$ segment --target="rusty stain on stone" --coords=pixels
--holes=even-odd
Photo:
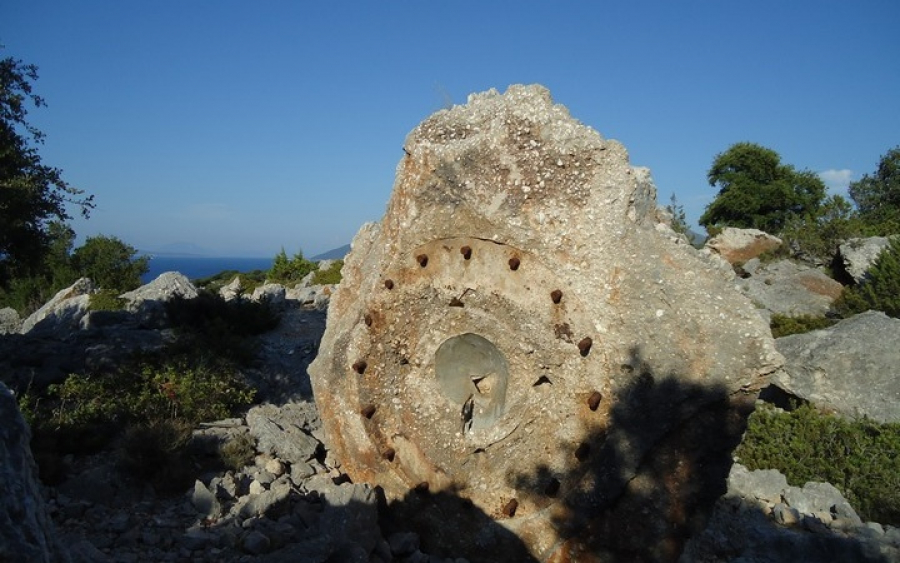
[[[389,290],[392,290],[394,287],[394,283],[392,279],[386,279],[384,282],[384,287]]]
[[[582,357],[586,357],[589,354],[593,344],[593,340],[589,337],[586,337],[578,342],[578,346],[579,352]]]
[[[554,289],[551,293],[551,299],[554,304],[559,304],[561,301],[563,296],[562,291],[558,289]]]
[[[417,255],[416,260],[418,263],[420,267],[424,268],[427,266],[428,262],[428,256],[425,254],[421,254]]]
[[[472,250],[470,246],[463,246],[459,249],[462,255],[465,260],[469,260],[471,258],[472,254]]]
[[[593,391],[588,399],[588,406],[591,411],[596,411],[599,406],[602,399],[602,394],[598,391]]]
[[[521,262],[519,258],[514,256],[508,260],[509,269],[513,271],[517,271],[519,269]]]

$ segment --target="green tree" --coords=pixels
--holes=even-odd
[[[755,228],[774,234],[779,234],[791,218],[814,214],[825,197],[826,190],[823,182],[811,171],[796,171],[792,166],[783,164],[777,152],[754,143],[742,142],[734,145],[716,157],[708,173],[709,184],[719,190],[715,199],[708,206],[698,222],[704,226],[718,228],[724,227]]]
[[[63,180],[59,169],[44,165],[36,147],[43,143],[43,133],[26,121],[29,101],[34,107],[45,106],[44,100],[32,92],[32,83],[38,78],[36,66],[8,57],[0,61],[0,285],[5,286],[14,275],[25,275],[40,266],[49,249],[51,237],[49,226],[52,221],[64,221],[70,219],[66,206],[73,203],[86,216],[93,207],[92,196],[85,197],[82,191],[74,188]]]
[[[820,263],[826,263],[834,257],[840,244],[849,238],[860,236],[863,232],[863,227],[850,202],[840,195],[831,195],[814,212],[790,218],[780,236],[786,242],[795,254]]]
[[[103,289],[121,292],[129,291],[141,286],[141,276],[148,271],[149,258],[145,256],[135,257],[137,250],[116,238],[101,235],[93,237],[89,237],[81,247],[75,249],[72,255],[72,266],[78,275],[88,277]]]
[[[277,256],[274,258],[273,265],[267,275],[268,280],[275,283],[287,284],[299,282],[309,273],[317,269],[317,264],[304,258],[302,252],[295,254],[293,258],[289,259],[283,247]]]
[[[857,206],[861,218],[868,228],[871,235],[882,235],[900,232],[900,146],[890,150],[882,156],[876,172],[871,176],[866,174],[858,181],[851,183],[849,187],[850,196]]]
[[[669,204],[664,207],[672,216],[671,228],[677,233],[683,234],[689,238],[691,238],[690,229],[687,223],[686,214],[683,206],[678,201],[676,195],[672,193]]]

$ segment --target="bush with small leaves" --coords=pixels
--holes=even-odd
[[[835,308],[842,316],[847,317],[870,310],[882,311],[889,316],[900,319],[900,236],[892,239],[890,245],[882,251],[874,265],[869,269],[867,279],[859,285],[846,289],[835,304]]]
[[[809,481],[829,482],[838,488],[864,519],[894,526],[900,524],[900,423],[880,424],[868,419],[849,420],[833,415],[821,413],[807,403],[788,413],[764,404],[749,417],[747,433],[735,453],[739,461],[751,469],[776,469],[783,473],[791,485],[802,486]]]
[[[220,457],[223,463],[226,467],[237,471],[253,462],[256,452],[256,446],[255,441],[249,433],[243,433],[229,439],[220,447],[219,452]]]
[[[770,327],[774,338],[778,338],[789,335],[805,333],[829,327],[835,324],[835,320],[824,317],[819,317],[808,315],[803,315],[795,317],[777,314],[773,314],[770,321]]]
[[[341,272],[343,265],[343,260],[336,260],[325,270],[317,269],[313,275],[312,284],[317,285],[335,285],[341,282],[342,276]]]

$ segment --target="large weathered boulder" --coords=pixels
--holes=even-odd
[[[30,431],[19,411],[15,397],[4,384],[0,381],[0,561],[6,562],[37,563],[62,562],[69,561],[69,557],[58,542],[53,524],[46,510],[37,478],[37,468],[29,447]]]
[[[22,333],[46,334],[56,332],[67,333],[79,327],[82,319],[88,312],[90,294],[96,290],[95,286],[89,278],[81,278],[70,286],[60,291],[49,301],[23,321],[21,329]]]
[[[727,227],[723,229],[720,233],[706,242],[705,246],[732,264],[741,264],[766,252],[779,247],[782,243],[781,239],[757,229],[743,229]]]
[[[866,278],[868,271],[878,258],[883,250],[888,247],[892,239],[900,237],[892,237],[851,238],[839,246],[839,257],[846,273],[857,283],[862,283]]]
[[[744,264],[745,277],[735,279],[739,289],[761,308],[771,313],[789,316],[822,316],[830,309],[832,304],[840,295],[843,289],[842,285],[818,269],[788,260],[782,260],[762,265],[755,258]]]
[[[165,303],[173,299],[192,299],[197,297],[199,292],[186,276],[178,272],[165,272],[149,283],[139,288],[121,295],[126,301],[126,310],[133,313],[138,323],[150,327],[162,328],[166,323]]]
[[[674,560],[684,539],[724,490],[731,452],[745,425],[744,401],[781,362],[768,329],[751,304],[688,245],[656,229],[656,192],[649,175],[630,166],[625,149],[571,118],[541,86],[512,86],[503,96],[494,91],[470,96],[468,104],[437,112],[409,134],[385,218],[359,231],[329,307],[326,333],[310,373],[329,445],[352,480],[380,485],[399,521],[420,534],[426,552],[442,556],[463,554],[472,561],[579,560],[588,552],[630,559]]]
[[[827,409],[850,416],[866,416],[880,422],[900,422],[900,380],[897,376],[897,367],[900,363],[900,320],[891,318],[880,312],[870,311],[844,320],[829,328],[780,338],[776,342],[777,349],[785,356],[785,366],[772,376],[772,383],[782,390]]]

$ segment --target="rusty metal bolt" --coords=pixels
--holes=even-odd
[[[358,374],[362,375],[366,371],[367,367],[367,363],[363,360],[357,360],[352,366],[353,370],[357,372]]]
[[[587,458],[590,453],[590,445],[584,442],[575,449],[574,455],[578,461],[583,461]]]
[[[545,494],[548,496],[554,496],[558,493],[560,486],[560,481],[555,478],[551,478],[544,489]]]
[[[598,391],[594,391],[588,399],[588,405],[591,411],[596,411],[602,399],[602,394]]]
[[[578,348],[581,356],[586,357],[589,353],[591,349],[593,342],[590,337],[586,337],[582,339],[582,340],[578,342]]]
[[[468,246],[464,246],[460,248],[460,251],[463,256],[464,260],[469,260],[471,258],[472,252],[472,248]]]
[[[508,263],[510,270],[515,271],[520,267],[520,259],[517,257],[513,257],[509,259]]]
[[[382,452],[382,457],[389,462],[393,462],[395,458],[396,453],[394,449],[389,447]]]
[[[502,511],[503,514],[508,517],[513,517],[518,507],[518,502],[515,498],[511,499],[503,506]]]
[[[554,304],[559,304],[561,301],[563,295],[561,290],[557,289],[556,289],[551,292],[551,299]]]
[[[392,290],[394,286],[394,282],[390,279],[386,279],[384,282],[385,289]]]
[[[417,261],[422,268],[426,267],[428,263],[428,256],[425,254],[421,254],[416,257]]]
[[[375,405],[369,404],[362,408],[360,412],[367,419],[371,419],[374,415],[376,411]]]

